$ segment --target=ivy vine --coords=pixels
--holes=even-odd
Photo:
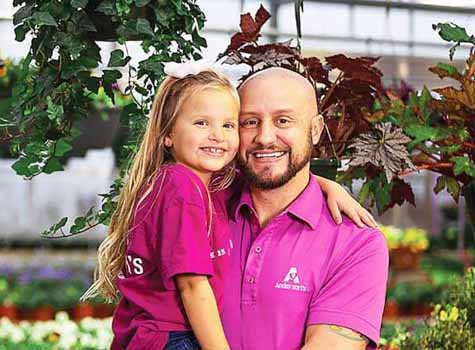
[[[137,148],[137,141],[143,130],[155,91],[163,76],[163,62],[173,61],[179,62],[186,58],[200,59],[200,50],[206,46],[206,41],[199,33],[205,23],[205,16],[193,0],[14,0],[13,5],[19,7],[13,18],[16,40],[21,42],[31,37],[31,46],[23,63],[19,80],[13,90],[12,97],[15,102],[8,118],[0,121],[0,139],[10,141],[12,153],[19,158],[12,166],[17,174],[30,179],[42,173],[48,174],[63,170],[64,156],[72,149],[71,142],[79,133],[77,125],[80,120],[88,118],[92,97],[101,87],[114,102],[114,89],[118,80],[125,76],[128,81],[123,92],[132,96],[133,102],[122,109],[121,124],[128,129],[127,139],[122,148],[120,160],[120,174],[106,194],[102,194],[102,208],[91,208],[83,217],[77,217],[66,233],[67,218],[63,218],[42,234],[51,237],[63,237],[78,234],[100,224],[108,224],[115,206],[127,165]],[[148,56],[136,65],[132,65],[127,43],[130,40],[140,40],[142,49]],[[101,49],[97,41],[116,41],[118,49],[113,49],[105,67],[101,57]]]

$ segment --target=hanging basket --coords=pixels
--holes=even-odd
[[[331,180],[335,181],[338,168],[341,166],[341,162],[335,157],[328,159],[322,159],[316,158],[311,160],[310,165],[311,172],[315,175],[321,176]]]
[[[114,17],[95,10],[99,4],[101,0],[93,0],[88,3],[84,9],[92,23],[93,23],[97,31],[88,32],[88,36],[91,40],[98,41],[114,42],[118,40],[118,35],[117,30],[120,24],[118,20]],[[152,11],[148,10],[147,7],[136,7],[134,5],[128,15],[129,19],[145,18],[152,24],[155,20]],[[144,38],[140,34],[128,36],[125,40],[129,41],[140,41]]]

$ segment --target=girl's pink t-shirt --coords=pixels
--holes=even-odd
[[[157,350],[165,348],[169,331],[182,331],[191,329],[174,282],[174,275],[188,273],[208,276],[218,304],[218,309],[222,312],[223,294],[223,279],[226,273],[232,247],[223,193],[212,195],[212,217],[210,226],[210,205],[205,185],[198,176],[185,166],[178,164],[164,166],[157,177],[150,194],[138,205],[130,230],[124,268],[116,282],[122,297],[115,311],[112,325],[114,336],[111,350]]]

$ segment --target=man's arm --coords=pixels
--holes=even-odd
[[[306,328],[305,344],[301,350],[324,350],[328,349],[335,350],[364,350],[369,342],[367,338],[359,333],[347,328],[331,325],[312,325]]]

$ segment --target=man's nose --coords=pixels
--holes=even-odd
[[[275,126],[271,123],[262,123],[258,129],[258,132],[255,138],[255,142],[265,146],[267,145],[271,145],[275,143],[277,139]]]

